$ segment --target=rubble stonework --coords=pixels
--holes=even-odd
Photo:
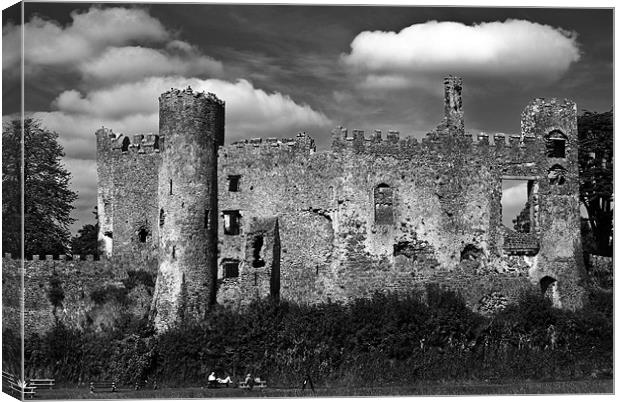
[[[371,133],[339,127],[332,132],[332,149],[318,152],[311,137],[304,133],[288,139],[253,139],[224,145],[224,105],[214,96],[186,90],[172,90],[160,96],[160,134],[128,138],[103,128],[97,132],[100,234],[107,256],[135,262],[135,268],[159,272],[151,312],[161,330],[188,316],[200,317],[212,302],[242,307],[256,297],[274,296],[301,303],[317,303],[330,300],[345,301],[379,291],[405,291],[436,283],[458,290],[472,307],[486,311],[514,300],[522,289],[535,287],[548,294],[559,307],[575,308],[581,305],[583,289],[578,285],[584,274],[579,231],[576,105],[570,101],[536,99],[526,106],[521,117],[522,133],[514,135],[480,133],[474,136],[465,132],[460,78],[448,77],[445,81],[444,120],[423,139],[401,138],[399,132],[375,130]],[[528,180],[528,204],[520,219],[528,223],[522,233],[502,226],[502,180]]]

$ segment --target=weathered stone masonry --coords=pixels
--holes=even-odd
[[[464,133],[460,78],[448,78],[446,82],[445,117],[441,124],[421,142],[411,138],[401,140],[398,133],[390,131],[385,139],[377,129],[368,138],[362,130],[335,129],[332,134],[333,143],[330,151],[316,152],[312,139],[304,133],[290,139],[256,139],[221,147],[219,157],[219,196],[221,209],[237,213],[241,224],[240,234],[227,235],[220,231],[220,262],[236,259],[240,261],[240,278],[253,270],[240,251],[250,238],[244,229],[246,221],[263,217],[277,217],[281,242],[280,296],[286,299],[306,303],[366,296],[375,291],[404,291],[434,282],[460,290],[472,307],[484,310],[486,301],[499,298],[513,300],[522,289],[534,286],[547,291],[557,305],[573,308],[580,305],[582,291],[579,284],[583,262],[580,257],[576,133],[576,106],[573,102],[537,99],[527,106],[522,117],[523,133],[507,137],[503,134],[473,136]],[[501,224],[501,184],[504,179],[529,180],[529,233],[519,233]],[[227,292],[218,294],[218,302],[235,304],[241,301]],[[560,184],[552,184],[551,173],[559,170],[565,180]],[[230,178],[236,178],[239,187],[232,192],[228,185]],[[555,147],[565,153],[560,156],[548,156]],[[247,290],[247,284],[239,280],[236,286]],[[235,285],[226,278],[226,289]]]
[[[459,291],[473,308],[485,312],[514,299],[522,289],[535,287],[547,293],[559,307],[576,308],[581,304],[583,269],[579,231],[576,105],[570,101],[535,99],[523,110],[521,135],[472,135],[465,132],[461,79],[450,77],[445,80],[444,120],[421,141],[411,138],[400,139],[399,132],[374,130],[370,135],[360,130],[334,129],[331,149],[317,152],[312,138],[303,133],[288,139],[253,139],[224,146],[224,103],[214,95],[174,89],[160,96],[160,134],[125,136],[104,128],[97,131],[98,210],[104,260],[89,263],[105,266],[105,279],[123,278],[127,271],[146,271],[158,277],[149,313],[160,331],[190,317],[200,319],[213,302],[241,308],[255,298],[270,296],[302,303],[345,301],[379,291],[405,292],[434,282]],[[528,180],[528,204],[519,216],[520,231],[502,226],[502,180]],[[75,267],[76,262],[54,261],[57,271],[63,263]],[[37,271],[42,262],[25,262]]]

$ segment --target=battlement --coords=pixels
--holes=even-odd
[[[196,98],[204,99],[208,101],[213,102],[221,106],[225,105],[224,101],[219,99],[215,94],[209,92],[199,91],[195,91],[189,86],[185,89],[171,88],[170,90],[165,92],[160,95],[159,100],[167,99],[171,99],[186,96],[190,96]]]
[[[394,130],[388,130],[386,138],[382,139],[382,130],[374,129],[368,138],[364,130],[354,129],[351,136],[345,127],[336,127],[332,132],[332,150],[337,152],[348,151],[347,150],[359,153],[388,154],[402,153],[406,154],[417,153],[439,153],[443,150],[450,153],[453,146],[457,146],[462,150],[475,150],[500,153],[513,152],[520,152],[525,153],[534,152],[540,145],[534,136],[522,136],[517,134],[495,133],[490,133],[481,132],[477,134],[467,133],[454,136],[442,131],[429,132],[422,140],[411,136],[401,138],[399,132]]]
[[[316,152],[316,147],[314,139],[304,132],[299,132],[296,137],[290,138],[279,138],[272,137],[264,139],[262,138],[255,138],[236,141],[225,147],[227,151],[231,152],[270,152],[268,153],[281,151],[286,152],[300,152],[309,154]]]
[[[26,256],[25,260],[28,261],[89,261],[106,260],[106,257],[103,255],[91,255],[93,254],[83,255],[78,254],[70,255],[66,255],[62,254],[60,255],[36,255]],[[14,256],[10,253],[4,253],[3,256],[4,259],[13,260],[21,260],[20,256]]]
[[[146,134],[136,134],[131,137],[123,134],[118,134],[116,138],[111,141],[110,148],[114,151],[124,154],[134,153],[143,154],[159,153],[163,150],[164,136],[157,135],[152,133]]]

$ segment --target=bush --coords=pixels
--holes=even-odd
[[[73,382],[111,378],[130,384],[148,379],[172,386],[203,384],[211,371],[241,380],[247,372],[266,378],[272,385],[297,386],[308,375],[319,385],[381,385],[422,380],[572,379],[612,367],[613,327],[605,296],[598,295],[582,310],[573,312],[556,309],[537,293],[524,293],[518,303],[487,319],[471,311],[457,294],[434,286],[429,286],[424,294],[418,292],[402,295],[376,293],[369,299],[354,300],[347,305],[332,302],[309,307],[286,302],[276,303],[269,299],[256,301],[241,313],[217,306],[200,322],[189,322],[158,335],[146,318],[135,322],[127,316],[113,328],[96,332],[92,329],[82,332],[58,325],[43,337],[31,336],[26,341],[26,360],[30,370],[48,373],[60,381]],[[96,300],[119,296],[113,293]]]

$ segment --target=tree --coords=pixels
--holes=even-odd
[[[64,155],[63,148],[58,142],[58,134],[42,128],[39,121],[30,118],[23,120],[23,131],[21,120],[14,120],[3,125],[3,148],[2,152],[3,186],[3,251],[21,255],[21,213],[22,179],[23,183],[24,217],[23,215],[24,254],[65,254],[68,248],[70,235],[69,226],[74,220],[70,215],[77,194],[69,189],[70,174],[61,163],[61,159]]]
[[[613,251],[612,235],[613,231],[613,111],[598,113],[585,111],[578,119],[579,157],[580,192],[580,200],[587,212],[590,229],[598,254],[611,256]]]
[[[71,250],[74,255],[98,255],[98,235],[99,227],[97,210],[95,206],[93,213],[97,222],[95,225],[89,224],[84,225],[81,229],[78,230],[78,235],[73,237],[71,240]]]

